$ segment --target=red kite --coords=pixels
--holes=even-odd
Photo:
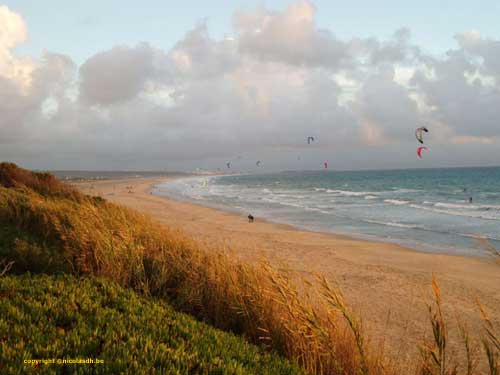
[[[427,150],[427,147],[419,147],[417,150],[417,154],[419,158],[422,158],[422,152],[423,150]]]

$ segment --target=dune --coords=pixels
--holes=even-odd
[[[299,230],[287,225],[277,224],[256,218],[255,223],[248,223],[245,216],[152,195],[151,190],[155,183],[164,182],[166,178],[75,182],[76,187],[87,194],[96,195],[148,214],[168,226],[181,229],[201,242],[206,241],[224,246],[237,254],[243,260],[254,261],[264,256],[279,267],[287,267],[305,276],[318,272],[340,285],[348,302],[362,316],[364,326],[373,342],[384,347],[389,353],[399,358],[415,358],[419,344],[424,336],[430,333],[426,303],[430,299],[432,274],[436,276],[441,288],[445,314],[448,319],[466,322],[471,332],[479,332],[484,325],[475,302],[478,298],[491,314],[490,319],[497,325],[500,321],[500,267],[487,258],[459,256],[421,252],[390,243],[362,240],[340,235]],[[462,350],[458,329],[454,323],[450,328],[450,351]]]

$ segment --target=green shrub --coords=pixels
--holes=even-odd
[[[235,336],[215,329],[184,314],[176,312],[163,301],[142,297],[111,282],[101,279],[86,278],[78,280],[71,276],[51,276],[26,274],[21,276],[5,276],[0,278],[0,374],[51,373],[88,373],[90,368],[96,373],[153,373],[178,374],[298,374],[302,373],[298,368],[275,354],[265,353],[260,349]],[[23,360],[40,359],[84,359],[88,358],[104,360],[104,364],[42,364],[35,370],[33,365],[25,364]]]

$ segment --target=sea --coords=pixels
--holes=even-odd
[[[248,215],[274,222],[288,224],[302,229],[348,235],[357,238],[394,242],[420,251],[467,255],[487,255],[484,243],[477,238],[484,238],[490,245],[500,248],[500,167],[479,168],[464,168],[352,171],[297,171],[263,174],[251,174],[189,177],[159,184],[153,189],[155,194]]]
[[[175,172],[149,171],[98,171],[68,170],[51,170],[49,172],[64,180],[71,180],[75,181],[82,180],[99,180],[118,179],[141,178],[150,178],[167,176],[178,177],[187,176],[187,173]]]

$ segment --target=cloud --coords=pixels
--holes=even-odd
[[[348,52],[348,46],[343,42],[337,39],[330,31],[317,29],[315,25],[315,19],[316,9],[310,1],[300,1],[291,5],[284,12],[275,12],[259,9],[254,12],[236,12],[234,19],[234,24],[238,34],[239,46],[241,53],[266,61],[272,61],[288,63],[294,65],[301,65],[322,66],[332,68],[341,66],[344,61],[349,59]]]
[[[451,143],[454,144],[459,145],[474,144],[491,145],[496,143],[496,139],[492,137],[486,137],[466,136],[455,136],[451,138]]]
[[[456,46],[440,58],[426,53],[425,49],[412,43],[410,30],[398,29],[387,41],[375,38],[340,40],[333,31],[317,28],[315,7],[310,1],[298,1],[280,12],[262,8],[236,12],[233,19],[235,33],[220,40],[211,36],[206,22],[198,23],[168,50],[162,50],[145,42],[134,46],[120,45],[95,53],[78,68],[69,56],[47,51],[40,57],[18,57],[11,51],[26,39],[27,31],[23,18],[3,6],[0,10],[0,158],[26,162],[33,167],[98,169],[169,168],[191,169],[201,165],[212,169],[242,153],[249,159],[275,158],[274,167],[283,169],[295,166],[297,155],[303,155],[304,167],[315,167],[317,160],[334,158],[339,168],[361,167],[414,166],[414,128],[424,125],[430,128],[428,139],[435,152],[440,149],[462,158],[464,163],[478,153],[474,160],[498,160],[500,152],[494,147],[500,137],[500,41],[485,38],[473,30],[456,35]],[[314,146],[307,146],[306,136],[315,136]]]
[[[27,39],[27,29],[22,17],[11,11],[5,6],[0,6],[0,142],[4,148],[8,145],[15,145],[22,150],[29,147],[29,140],[36,138],[37,132],[50,132],[50,129],[41,127],[43,120],[42,105],[51,97],[54,103],[63,95],[74,78],[72,72],[74,65],[69,57],[47,52],[38,63],[32,58],[17,58],[12,53],[12,49]]]
[[[153,48],[146,42],[135,47],[119,46],[115,47],[110,50],[98,53],[87,60],[80,68],[80,96],[83,101],[92,105],[108,105],[129,100],[145,90],[146,83],[150,81],[163,82],[166,78],[163,63],[165,57],[162,52]]]
[[[4,49],[12,48],[21,43],[25,41],[27,37],[27,31],[26,26],[22,17],[17,14],[13,12],[6,6],[0,5],[0,47]]]
[[[16,84],[26,86],[29,82],[28,77],[32,69],[32,65],[30,59],[16,59],[11,53],[11,49],[15,47],[26,40],[27,36],[27,29],[23,19],[17,14],[11,11],[5,6],[0,6],[0,77],[2,77],[16,81]]]
[[[472,79],[476,74],[485,69],[486,60],[477,67],[477,62],[470,58],[466,50],[462,46],[458,49],[447,51],[447,57],[443,60],[432,58],[426,58],[426,68],[434,73],[430,77],[421,70],[417,70],[413,78],[412,82],[424,98],[428,107],[432,108],[430,116],[441,123],[445,124],[454,130],[459,136],[470,136],[489,137],[499,135],[500,131],[498,124],[500,117],[500,92],[498,84],[493,81],[487,82],[477,77]]]
[[[351,106],[354,113],[358,116],[363,119],[364,126],[363,129],[364,139],[369,141],[370,144],[382,144],[401,141],[410,137],[414,129],[419,126],[422,116],[418,109],[417,103],[410,97],[410,92],[407,88],[396,82],[395,75],[395,70],[393,66],[388,64],[382,66],[375,72],[365,78],[363,85]]]
[[[47,52],[38,64],[32,64],[29,76],[29,86],[20,85],[16,77],[6,78],[0,76],[0,114],[0,143],[25,143],[25,148],[31,139],[35,139],[37,133],[51,133],[51,127],[44,123],[43,108],[43,103],[50,99],[55,103],[65,95],[74,70],[74,65],[68,57]]]
[[[380,41],[373,38],[359,41],[363,44],[369,59],[370,64],[375,65],[382,63],[387,63],[410,62],[415,61],[420,57],[421,53],[419,46],[410,45],[411,35],[410,29],[405,28],[401,28],[394,33],[392,39],[387,41]]]
[[[204,79],[228,73],[237,68],[241,62],[236,45],[232,39],[226,38],[220,41],[215,40],[210,37],[206,23],[201,23],[192,30],[187,33],[183,39],[179,41],[169,53],[169,61],[172,68],[172,75],[177,79]]]
[[[481,62],[477,64],[477,67],[481,73],[495,76],[500,79],[500,40],[483,39],[479,31],[475,30],[470,30],[455,36],[455,37],[463,51],[468,54],[473,58],[477,57],[481,58]]]

